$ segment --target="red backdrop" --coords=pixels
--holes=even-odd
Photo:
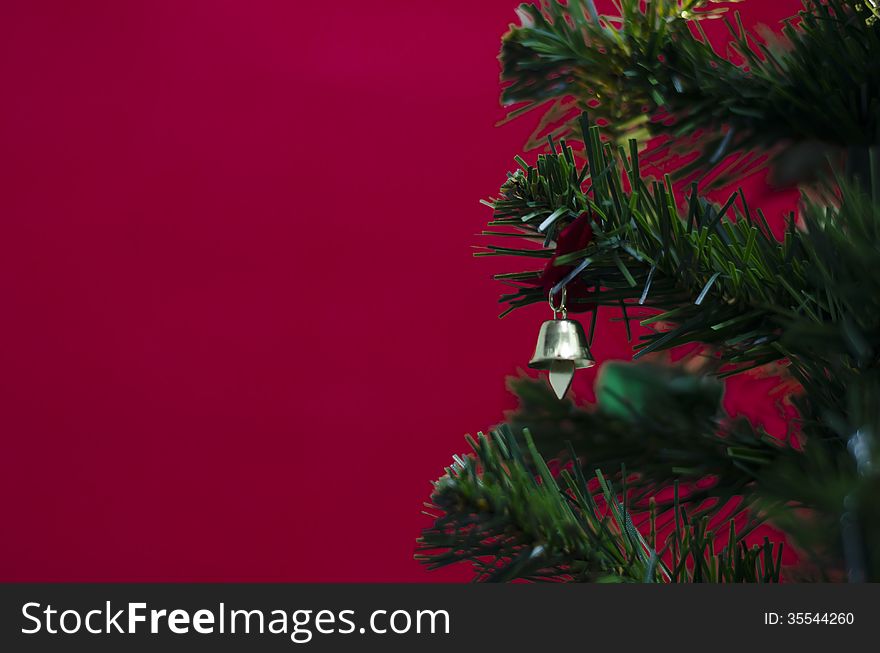
[[[463,579],[465,569],[428,574],[411,559],[430,482],[465,444],[462,435],[494,424],[512,404],[503,380],[527,361],[544,311],[538,306],[497,321],[499,287],[488,277],[511,263],[470,257],[489,212],[476,201],[495,192],[532,126],[528,120],[498,129],[498,39],[513,17],[514,2],[278,2],[4,2],[0,11],[0,310],[0,518],[0,580],[221,580],[394,581]],[[595,352],[602,358],[627,358],[630,352],[619,324],[605,324]],[[774,23],[798,2],[744,4],[746,22]],[[739,381],[728,407],[778,422],[772,407],[751,405],[766,391],[744,393]],[[791,193],[762,199],[769,212],[791,201]]]

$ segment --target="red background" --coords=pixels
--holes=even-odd
[[[511,403],[503,379],[527,362],[544,310],[536,306],[499,321],[492,272],[508,270],[514,262],[471,258],[471,246],[490,213],[476,201],[495,192],[533,125],[528,119],[499,129],[497,49],[516,3],[511,0],[470,2],[354,1],[278,2],[6,2],[0,9],[0,429],[0,580],[219,580],[398,581],[463,579],[466,569],[428,574],[411,559],[430,482],[465,444],[462,435],[497,423]],[[765,395],[772,381],[749,393],[738,380],[727,405],[781,426]],[[743,5],[746,23],[774,21],[794,11],[799,2],[753,2]],[[620,324],[605,324],[595,352],[603,359],[630,356]],[[757,191],[769,214],[791,202],[791,193],[770,197]]]

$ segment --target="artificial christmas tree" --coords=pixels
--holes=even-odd
[[[733,582],[796,580],[880,580],[880,276],[880,26],[874,1],[812,0],[777,35],[749,33],[724,4],[699,0],[618,0],[616,15],[601,15],[591,0],[552,1],[519,7],[520,23],[505,35],[501,52],[503,99],[518,114],[537,107],[545,110],[529,148],[546,143],[534,166],[521,159],[493,200],[492,235],[525,239],[522,246],[489,245],[487,254],[537,259],[544,264],[497,276],[515,289],[502,297],[510,309],[566,297],[566,308],[588,322],[590,339],[598,338],[596,314],[611,309],[651,330],[639,334],[634,356],[649,362],[604,365],[598,380],[594,407],[557,399],[544,382],[520,378],[512,384],[521,408],[504,425],[470,442],[472,453],[458,457],[435,484],[429,507],[435,520],[419,541],[419,558],[432,567],[469,561],[479,580],[549,579],[566,581]],[[790,382],[797,415],[786,432],[771,434],[722,408],[723,378],[763,369]],[[797,184],[803,193],[797,213],[785,216],[783,237],[776,238],[767,217],[731,184],[765,166],[777,184]],[[733,56],[716,53],[701,27],[702,19],[727,19],[733,35]],[[659,364],[663,352],[693,342],[703,346],[675,366]],[[756,529],[766,522],[785,534],[756,539]],[[798,563],[782,566],[784,544],[798,550]],[[729,188],[729,198],[719,203],[708,200],[706,191]]]

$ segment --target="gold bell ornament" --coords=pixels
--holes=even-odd
[[[548,371],[550,384],[560,401],[565,396],[572,382],[575,370],[594,366],[595,362],[589,350],[586,337],[580,322],[567,319],[566,292],[564,286],[561,291],[559,306],[553,304],[553,291],[549,296],[549,303],[553,313],[553,319],[544,322],[541,326],[534,355],[529,363],[529,368]]]

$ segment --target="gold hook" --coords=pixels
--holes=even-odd
[[[562,286],[561,293],[560,302],[558,306],[553,304],[553,294],[552,289],[548,297],[548,302],[553,313],[554,319],[557,319],[557,313],[561,313],[563,320],[567,319],[567,311],[566,304],[567,294],[566,287]]]

